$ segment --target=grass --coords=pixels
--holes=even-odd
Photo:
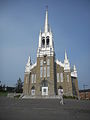
[[[77,97],[73,96],[64,96],[66,95],[62,96],[67,99],[77,99]]]
[[[0,92],[0,96],[7,96],[8,92]]]

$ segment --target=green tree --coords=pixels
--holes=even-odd
[[[17,79],[16,88],[16,93],[22,93],[23,91],[22,86],[23,88],[23,83],[20,77],[18,81]]]
[[[0,82],[0,92],[3,91],[3,87],[1,81]]]
[[[4,92],[6,87],[5,86],[5,83],[2,88],[2,89]]]

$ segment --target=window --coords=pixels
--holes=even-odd
[[[57,73],[57,82],[59,82],[59,73]]]
[[[50,68],[51,67],[47,66],[47,77],[50,77]]]
[[[35,89],[32,89],[31,91],[31,95],[35,95]]]
[[[43,66],[43,60],[40,60],[40,66]]]
[[[42,40],[42,47],[45,47],[45,37],[43,37]]]
[[[48,87],[42,87],[42,95],[48,95]]]
[[[36,83],[36,73],[34,76],[34,83]]]
[[[26,78],[26,85],[28,83],[27,76]]]
[[[43,81],[42,79],[42,83],[41,83],[43,87],[47,87],[48,86],[48,82],[49,81],[45,80],[45,77]]]
[[[49,46],[49,36],[47,36],[46,39],[46,44],[48,48]]]
[[[44,55],[44,62],[46,65],[46,55]]]
[[[67,75],[67,82],[69,82],[69,75]]]
[[[63,73],[60,73],[61,82],[63,82]]]
[[[43,92],[46,92],[46,89],[43,89]]]
[[[32,74],[32,83],[34,83],[34,74]]]
[[[35,95],[35,86],[32,86],[31,91],[31,95]]]
[[[36,83],[36,74],[32,74],[32,83]]]
[[[43,77],[43,67],[40,67],[40,77]]]
[[[50,65],[50,59],[47,59],[47,65]]]
[[[46,77],[46,67],[44,67],[44,77]]]

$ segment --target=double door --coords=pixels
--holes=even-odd
[[[44,96],[48,95],[48,87],[42,87],[42,96]]]

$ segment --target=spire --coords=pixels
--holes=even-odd
[[[50,33],[52,33],[51,27],[50,29]]]
[[[66,50],[65,49],[65,53],[64,66],[64,71],[68,72],[69,70],[70,72],[70,64],[68,59],[67,56]]]
[[[75,64],[73,68],[74,72],[77,71],[76,68]]]
[[[40,28],[39,39],[39,49],[41,46],[41,35],[42,33]]]
[[[67,54],[65,49],[65,60],[67,60]]]
[[[29,55],[28,61],[25,68],[25,73],[28,72],[30,72],[31,64],[31,57]]]
[[[46,12],[45,21],[44,32],[48,32],[49,29],[48,26],[49,28],[48,23],[48,9],[47,7]]]
[[[31,60],[30,59],[30,55],[28,59],[28,64],[29,64]]]
[[[44,54],[48,56],[53,56],[54,54],[54,46],[53,39],[53,35],[48,23],[48,9],[46,6],[46,12],[45,10],[46,13],[45,18],[44,31],[41,31],[40,29],[39,38],[39,42],[37,52],[37,57],[42,57]]]
[[[40,35],[41,33],[41,28],[40,30]]]
[[[31,65],[31,57],[29,56],[28,60],[27,65]]]
[[[41,33],[41,28],[40,31],[39,35],[41,38],[42,31]]]
[[[71,76],[74,77],[78,78],[76,77],[78,77],[77,74],[76,66],[74,64],[73,69],[72,73],[71,71]]]

